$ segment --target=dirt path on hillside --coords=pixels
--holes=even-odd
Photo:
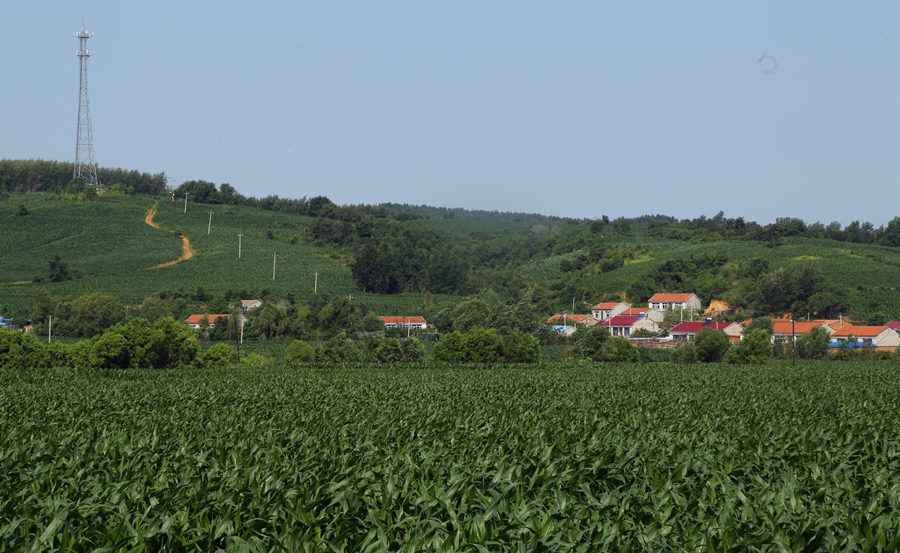
[[[191,258],[194,254],[194,250],[191,248],[189,239],[185,235],[177,233],[173,230],[168,230],[168,232],[175,234],[181,238],[183,247],[181,256],[179,258],[146,268],[145,270],[150,270],[174,265],[180,262]],[[157,211],[156,206],[151,206],[145,217],[144,222],[155,229],[163,229],[152,220]]]

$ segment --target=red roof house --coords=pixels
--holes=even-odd
[[[215,326],[215,321],[219,318],[224,318],[227,323],[231,316],[230,314],[193,314],[186,319],[186,323],[193,328],[200,328],[203,320],[205,317],[209,327]]]
[[[637,331],[642,329],[654,333],[659,331],[659,327],[657,323],[647,317],[629,316],[620,315],[600,322],[594,325],[607,328],[612,336],[624,337],[627,338],[633,335]]]
[[[401,328],[420,329],[425,329],[427,326],[426,320],[420,316],[379,316],[386,328],[393,328],[397,327]]]
[[[628,302],[619,302],[602,302],[592,307],[592,315],[595,320],[605,320],[620,314],[632,306]]]

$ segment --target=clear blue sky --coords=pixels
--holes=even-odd
[[[585,217],[662,213],[683,218],[724,213],[765,222],[784,216],[846,224],[857,218],[881,225],[900,213],[900,6],[896,0],[867,1],[639,2],[492,0],[309,2],[170,1],[4,0],[0,7],[5,52],[0,90],[0,158],[74,159],[78,84],[77,31],[85,14],[94,56],[89,61],[95,152],[99,165],[166,173],[178,183],[191,178],[230,183],[245,195],[325,196],[340,204],[395,202]]]

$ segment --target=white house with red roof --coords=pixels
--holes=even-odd
[[[684,342],[693,341],[695,334],[705,326],[705,321],[684,321],[669,330],[669,334],[675,341]]]
[[[619,301],[621,302],[602,302],[592,307],[592,315],[595,320],[599,321],[608,319],[621,314],[627,309],[631,308],[631,304]]]
[[[771,337],[772,343],[779,342],[788,342],[795,341],[801,336],[818,327],[823,328],[829,335],[833,335],[836,331],[836,325],[833,325],[831,320],[822,320],[804,321],[785,319],[773,319],[773,331]]]
[[[735,322],[690,321],[686,321],[678,324],[669,331],[669,335],[676,341],[683,342],[689,342],[693,340],[698,332],[704,328],[710,328],[724,332],[728,336],[730,341],[735,342],[740,340],[743,334],[743,326]]]
[[[719,322],[709,322],[706,326],[723,332],[728,336],[730,341],[735,342],[743,338],[744,328],[741,324],[736,322],[721,321]]]
[[[645,330],[652,333],[659,332],[660,329],[658,324],[646,317],[630,316],[619,315],[597,323],[593,326],[596,326],[607,328],[612,336],[628,338],[632,336],[639,330]]]
[[[675,310],[701,311],[702,303],[699,297],[692,293],[656,293],[648,301],[649,307],[660,311]]]
[[[201,328],[205,320],[207,326],[211,328],[215,326],[217,320],[222,318],[225,323],[231,318],[231,314],[192,314],[184,321],[191,327],[197,329]]]
[[[386,328],[420,329],[426,329],[427,325],[426,320],[420,316],[379,316]]]
[[[900,344],[900,334],[895,330],[887,325],[881,326],[860,326],[846,325],[835,331],[832,337],[831,345],[835,347],[842,347],[850,343],[854,343],[857,347],[863,347],[867,346],[879,349],[883,349],[896,350]]]

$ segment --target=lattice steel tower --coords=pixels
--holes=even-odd
[[[74,32],[74,36],[80,40],[80,48],[76,53],[80,61],[80,75],[79,104],[74,172],[73,179],[84,178],[89,185],[97,186],[99,191],[101,185],[97,172],[97,165],[94,158],[94,153],[88,89],[88,75],[87,62],[92,53],[87,48],[87,40],[92,37],[94,33],[84,30],[84,17],[82,30]]]

